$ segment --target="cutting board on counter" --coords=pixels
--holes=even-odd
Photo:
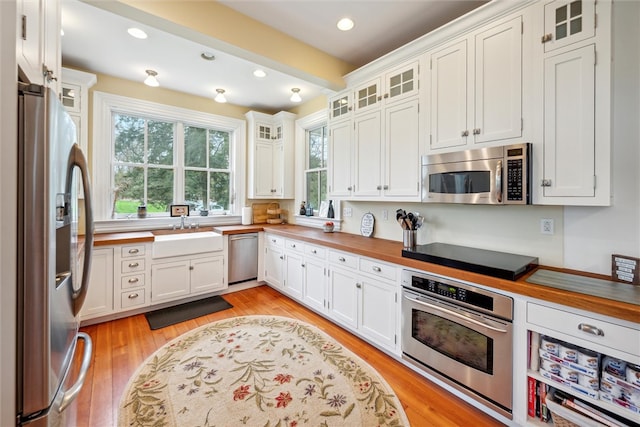
[[[262,224],[267,223],[268,213],[267,215],[267,210],[272,203],[252,203],[253,219],[253,224]]]

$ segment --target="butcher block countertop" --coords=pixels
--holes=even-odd
[[[214,231],[225,235],[264,231],[298,240],[322,245],[334,249],[352,253],[407,267],[442,275],[525,296],[530,297],[634,322],[640,322],[640,306],[632,303],[542,285],[527,282],[527,280],[536,270],[531,271],[516,281],[511,281],[439,265],[402,257],[402,242],[376,238],[369,238],[358,235],[338,232],[326,233],[321,229],[292,225],[278,225],[256,224],[247,226],[239,225],[201,228],[202,231]],[[125,244],[154,241],[152,232],[128,232],[122,233],[95,235],[95,246],[118,244]],[[611,280],[606,276],[542,266],[537,269],[563,272],[596,279]],[[629,285],[629,302],[637,298],[640,288]],[[606,292],[596,292],[600,295],[606,295]]]

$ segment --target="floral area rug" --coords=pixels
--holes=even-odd
[[[274,316],[244,316],[214,322],[191,331],[166,344],[145,361],[130,380],[121,399],[118,417],[119,426],[253,426],[276,427],[314,426],[408,426],[409,422],[398,399],[388,384],[367,363],[312,325],[293,319]]]

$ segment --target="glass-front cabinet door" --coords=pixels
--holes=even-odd
[[[330,119],[333,120],[337,120],[349,118],[353,109],[351,103],[350,92],[345,92],[340,94],[335,97],[330,99],[329,103]]]
[[[385,92],[383,96],[386,104],[400,100],[418,93],[419,87],[419,63],[417,60],[407,64],[406,64],[385,74]]]
[[[595,0],[558,0],[545,5],[544,11],[545,15],[544,26],[544,33],[542,37],[545,53],[589,38],[595,35]]]
[[[355,112],[358,113],[375,108],[380,106],[380,102],[382,98],[380,80],[379,78],[366,83],[360,86],[355,89]]]

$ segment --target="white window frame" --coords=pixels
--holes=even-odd
[[[157,103],[149,101],[131,98],[102,92],[93,92],[93,127],[92,162],[93,212],[96,223],[113,220],[111,216],[113,203],[114,190],[111,186],[113,179],[112,159],[114,158],[114,145],[112,123],[112,116],[114,112],[174,122],[178,121],[190,125],[223,130],[231,132],[230,142],[231,146],[230,158],[233,183],[230,193],[231,199],[231,215],[240,215],[240,209],[245,198],[246,140],[246,121]],[[176,221],[171,218],[160,218],[159,221]],[[178,177],[178,186],[182,182],[182,178]],[[150,220],[144,219],[145,223]]]
[[[329,119],[328,109],[324,109],[306,116],[295,121],[295,173],[297,185],[295,190],[294,215],[296,224],[318,228],[322,228],[323,224],[327,221],[327,218],[317,216],[315,212],[313,217],[302,216],[298,214],[301,202],[305,200],[306,186],[305,172],[307,163],[307,132],[323,125],[328,125]],[[335,218],[331,219],[334,224],[334,230],[339,231],[341,227],[341,209],[339,200],[333,200],[335,214]]]

